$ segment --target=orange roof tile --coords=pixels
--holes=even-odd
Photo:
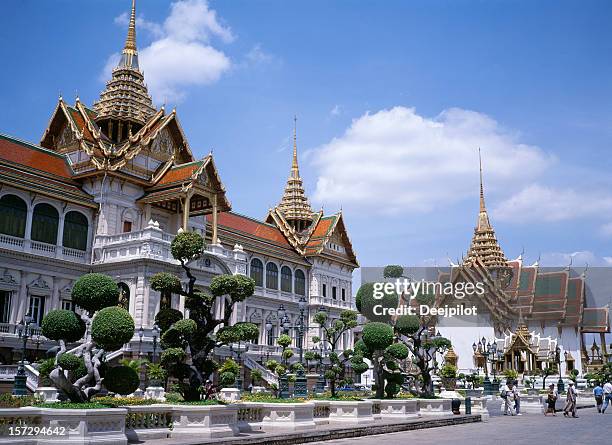
[[[66,107],[70,112],[72,118],[76,125],[79,130],[83,132],[83,136],[86,140],[91,141],[95,140],[92,135],[82,116],[78,111],[70,107]]]
[[[22,165],[54,175],[69,179],[72,177],[72,172],[64,156],[43,148],[0,134],[0,160],[8,161],[17,164]]]
[[[193,162],[176,166],[169,169],[159,180],[156,185],[162,185],[189,180],[190,178],[195,172],[202,164],[202,161],[196,161],[198,162]]]
[[[246,233],[253,236],[281,245],[284,247],[292,248],[280,230],[274,226],[231,212],[218,213],[218,224],[227,228]],[[211,218],[207,215],[207,219]]]

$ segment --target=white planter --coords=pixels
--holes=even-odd
[[[544,398],[539,394],[537,395],[521,395],[520,400],[520,412],[524,414],[544,414]],[[503,412],[503,403],[501,409]]]
[[[314,419],[314,403],[310,402],[303,403],[262,403],[262,428],[264,432],[279,431],[307,431],[314,430],[316,426]]]
[[[236,388],[224,388],[220,390],[219,394],[219,398],[224,401],[230,403],[238,401],[241,399],[240,390]]]
[[[451,399],[418,399],[419,413],[424,416],[449,416],[453,415],[451,407]]]
[[[266,392],[266,388],[262,386],[253,386],[251,391],[253,394],[260,393],[264,393]]]
[[[488,399],[485,397],[471,397],[471,414],[477,414],[481,415],[482,421],[485,422],[489,420],[490,415],[487,406]],[[460,409],[462,414],[465,414],[465,401],[463,401]]]
[[[38,398],[47,403],[57,402],[58,390],[54,387],[38,387],[35,393]]]
[[[152,399],[160,401],[165,401],[165,391],[163,387],[159,386],[150,386],[145,389],[145,392],[144,397],[148,399]]]
[[[208,439],[213,438],[232,437],[238,434],[237,416],[238,410],[237,406],[214,406],[182,405],[182,406],[172,406],[172,416],[173,428],[170,433],[170,437],[175,438],[204,438]]]
[[[64,429],[66,434],[54,436],[39,437],[39,443],[47,445],[121,445],[127,445],[127,440],[125,433],[125,421],[127,410],[122,408],[110,409],[91,409],[87,410],[77,409],[63,409],[41,408],[42,425],[46,427]]]
[[[373,401],[329,401],[329,423],[332,424],[340,423],[347,424],[358,424],[362,425],[367,424],[374,423],[375,419],[372,410]]]
[[[382,420],[389,419],[400,419],[415,418],[420,416],[418,409],[418,404],[416,399],[413,400],[409,399],[381,399],[373,402],[378,402],[380,407],[380,417]]]

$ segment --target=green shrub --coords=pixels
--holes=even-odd
[[[9,393],[2,393],[0,396],[0,408],[17,408],[27,406],[33,406],[38,400],[33,396],[14,396]]]
[[[393,343],[393,328],[388,324],[377,322],[369,322],[364,325],[362,333],[362,339],[366,346],[371,350],[384,350],[385,348]]]
[[[414,334],[419,331],[420,325],[420,321],[418,316],[414,315],[404,315],[397,318],[395,325],[396,331],[403,335],[410,335]]]
[[[201,235],[195,232],[189,231],[184,231],[177,234],[171,244],[171,252],[173,257],[179,261],[188,262],[198,255],[200,255],[204,248],[204,241]]]
[[[96,344],[105,350],[112,351],[119,349],[133,337],[135,327],[134,322],[128,311],[116,306],[111,307],[107,307],[99,311],[94,318],[91,326],[92,338]]]
[[[184,320],[179,320],[172,325],[172,328],[178,331],[182,335],[187,337],[195,334],[197,329],[197,325],[195,321],[190,319],[182,319]]]
[[[386,348],[386,352],[396,359],[403,360],[407,358],[409,354],[408,348],[405,344],[401,343],[394,343]]]
[[[162,352],[160,360],[162,365],[166,368],[173,366],[174,364],[182,362],[185,358],[186,354],[184,350],[180,348],[168,348]]]
[[[229,295],[233,301],[242,301],[253,294],[255,287],[255,281],[251,278],[241,275],[218,275],[211,280],[210,289],[212,293],[215,297],[220,297],[225,295]]]
[[[282,347],[285,348],[289,346],[292,342],[292,340],[290,336],[286,334],[282,334],[278,337],[277,342],[277,344]]]
[[[365,283],[359,289],[356,296],[356,305],[360,313],[370,321],[383,322],[391,322],[391,316],[384,313],[380,315],[375,314],[375,307],[380,306],[383,308],[397,308],[399,301],[399,296],[395,293],[389,293],[383,292],[382,298],[374,298],[374,283]]]
[[[220,373],[219,378],[220,385],[223,387],[233,387],[236,381],[236,374],[227,371],[225,372]]]
[[[155,322],[158,326],[163,333],[172,326],[176,322],[183,319],[183,314],[178,310],[170,308],[166,308],[159,311],[155,317]]]
[[[402,266],[398,265],[388,265],[384,268],[383,272],[383,276],[386,278],[399,278],[403,276],[404,270]]]
[[[150,284],[152,289],[159,292],[163,292],[178,293],[182,291],[182,288],[180,280],[177,276],[167,272],[159,272],[150,277]],[[164,311],[174,311],[174,309],[168,309],[162,309],[160,313]],[[182,319],[182,313],[181,316]],[[157,322],[157,316],[156,319]]]
[[[440,372],[440,376],[444,378],[452,379],[457,378],[457,367],[453,365],[449,364],[445,364],[441,369]]]
[[[106,275],[97,273],[92,273],[81,276],[74,285],[71,293],[73,302],[78,306],[88,311],[90,314],[103,308],[118,305],[119,290],[117,285],[112,278]]]
[[[218,371],[221,374],[226,372],[230,372],[236,375],[239,373],[240,369],[240,365],[234,360],[230,358],[226,360],[225,360],[219,368]]]
[[[138,373],[133,369],[127,366],[116,366],[108,369],[103,382],[105,387],[110,391],[118,394],[125,395],[133,393],[140,385],[140,379]]]
[[[68,342],[75,342],[82,338],[85,332],[86,325],[81,318],[76,315],[73,311],[57,309],[58,310],[52,310],[44,316],[41,326],[43,335],[52,340],[64,340]]]
[[[71,353],[62,353],[58,359],[58,364],[62,369],[72,371],[77,370],[81,365],[81,363],[84,363],[82,357],[78,357]]]

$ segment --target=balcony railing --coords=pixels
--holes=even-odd
[[[82,263],[87,261],[88,257],[88,253],[84,251],[42,242],[12,236],[4,234],[0,234],[0,248],[29,253],[46,257],[53,258]]]

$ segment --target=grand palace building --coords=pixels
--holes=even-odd
[[[311,317],[323,307],[334,320],[343,310],[353,308],[352,273],[358,265],[341,212],[328,215],[311,209],[300,177],[295,133],[290,172],[281,201],[260,220],[231,212],[230,196],[240,191],[226,191],[212,154],[196,159],[175,112],[155,107],[147,90],[136,47],[135,10],[133,6],[127,37],[120,61],[97,101],[91,107],[78,100],[72,104],[60,98],[38,145],[0,133],[0,363],[11,363],[20,355],[12,352],[21,344],[16,328],[27,314],[38,327],[45,313],[56,308],[74,309],[70,290],[80,275],[94,271],[112,276],[121,288],[121,304],[131,312],[138,330],[143,327],[144,336],[137,335],[123,350],[131,355],[139,350],[151,355],[154,342],[154,319],[159,310],[169,307],[184,311],[184,298],[178,295],[161,295],[150,288],[150,277],[161,270],[182,274],[182,270],[170,254],[170,244],[179,229],[200,232],[208,243],[202,257],[190,264],[201,286],[206,287],[214,276],[225,273],[250,275],[256,281],[256,294],[235,309],[232,322],[249,321],[260,326],[260,338],[246,352],[247,366],[256,366],[262,355],[279,353],[274,341],[281,331],[278,307],[284,306],[297,348],[297,328],[303,315],[305,327],[304,349],[313,347],[310,337],[320,334]],[[29,357],[39,356],[53,344],[37,334],[28,340]],[[341,350],[353,344],[352,334],[346,333],[339,346]]]

